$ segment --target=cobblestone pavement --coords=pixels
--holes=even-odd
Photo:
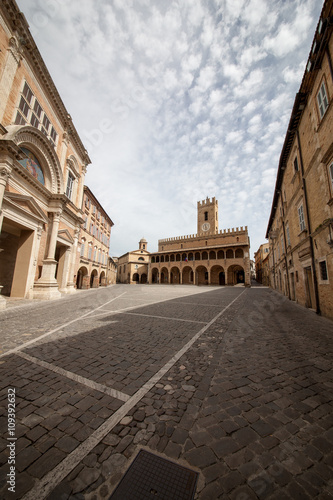
[[[118,286],[84,292],[52,302],[13,306],[0,314],[1,326],[0,383],[1,416],[0,463],[1,467],[0,498],[8,499],[89,500],[107,499],[137,454],[142,448],[199,472],[196,496],[197,500],[306,499],[333,499],[333,414],[332,345],[333,323],[293,303],[265,287],[239,288],[235,287],[207,288],[184,286]],[[15,441],[10,441],[8,413],[13,394],[15,388]],[[15,494],[9,490],[10,459],[15,457]]]

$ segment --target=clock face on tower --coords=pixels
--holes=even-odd
[[[202,225],[202,230],[204,231],[208,231],[210,228],[210,224],[207,222]]]

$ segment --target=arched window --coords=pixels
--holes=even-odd
[[[66,189],[65,193],[69,200],[75,203],[76,199],[77,192],[78,180],[80,176],[79,171],[79,167],[76,159],[72,154],[67,160],[67,172]],[[96,211],[96,207],[94,207],[93,213],[97,212]],[[96,213],[100,215],[99,211]],[[96,218],[99,219],[99,217]]]

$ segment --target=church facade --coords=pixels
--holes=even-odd
[[[82,200],[86,170],[90,160],[86,151],[32,37],[24,16],[14,1],[7,1],[0,4],[0,284],[3,295],[13,297],[50,299],[60,297],[62,292],[69,293],[75,291],[75,277],[79,262],[79,234],[83,223]]]
[[[243,284],[249,287],[251,282],[250,267],[250,257],[249,253],[250,243],[247,226],[238,228],[219,230],[218,223],[218,202],[213,196],[212,200],[207,199],[197,203],[197,233],[192,235],[163,239],[158,241],[158,252],[150,253],[149,278],[149,283],[172,284],[217,285],[232,285]]]
[[[123,255],[118,258],[117,277],[117,283],[136,284],[144,284],[148,282],[148,274],[149,258],[150,254],[147,250],[147,243],[146,239],[142,238],[139,243],[139,249],[127,253]]]

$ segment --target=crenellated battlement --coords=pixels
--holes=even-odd
[[[158,244],[174,242],[179,242],[187,240],[194,240],[200,238],[213,238],[215,237],[233,235],[233,236],[242,235],[247,235],[248,229],[247,225],[246,227],[241,226],[240,228],[236,227],[237,228],[230,228],[221,230],[215,234],[204,233],[204,232],[196,234],[190,234],[192,235],[174,237],[158,240]]]
[[[197,203],[198,207],[208,206],[214,204],[218,205],[218,201],[217,201],[214,196],[211,201],[209,197],[207,197],[206,200],[198,201]]]

